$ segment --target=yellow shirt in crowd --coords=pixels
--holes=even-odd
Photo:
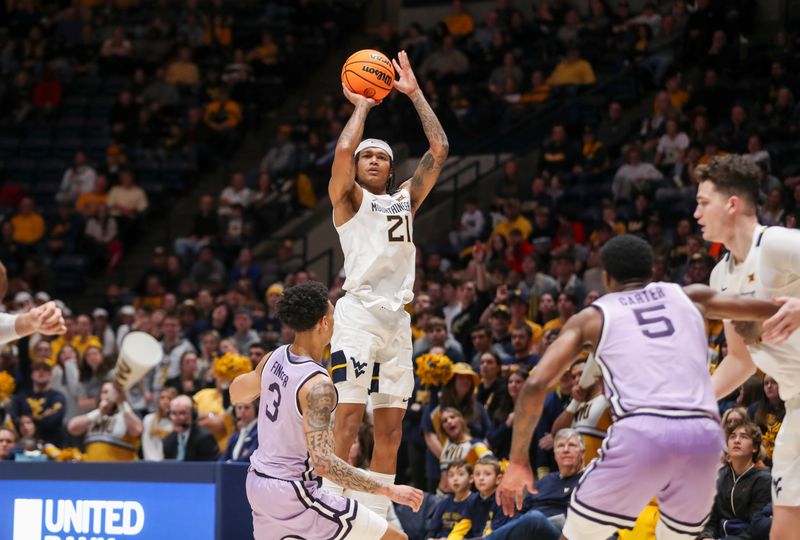
[[[85,449],[84,460],[91,462],[118,462],[138,460],[138,449],[140,441],[138,437],[129,436],[122,412],[117,412],[112,415],[99,417],[93,422],[88,431],[85,440]]]
[[[580,59],[575,61],[561,61],[556,67],[550,76],[547,81],[551,86],[580,85],[594,84],[597,80],[591,64],[585,60]]]
[[[41,215],[34,213],[27,215],[23,215],[19,214],[12,217],[11,221],[14,230],[13,237],[14,241],[21,244],[30,245],[34,244],[43,238],[45,231],[45,222]]]
[[[216,433],[212,432],[218,444],[220,452],[225,452],[229,437],[232,435],[234,427],[231,415],[225,411],[222,396],[216,388],[206,388],[194,394],[193,399],[200,417],[208,414],[221,415],[225,415],[225,430],[221,433]]]
[[[81,360],[89,347],[94,346],[102,350],[103,346],[102,342],[99,337],[92,335],[87,336],[86,338],[76,335],[68,342],[76,351]],[[61,350],[67,341],[64,336],[59,336],[58,338],[51,342],[52,358],[51,357],[52,362],[55,362]]]
[[[466,13],[460,13],[447,16],[444,21],[450,34],[455,37],[461,37],[470,34],[474,29],[474,22],[471,16]]]
[[[224,115],[224,122],[221,123],[227,128],[234,128],[242,121],[242,115],[241,108],[236,102],[228,100],[224,104],[220,101],[215,101],[207,105],[204,116],[205,122],[209,124],[218,123],[216,116],[221,114]]]
[[[502,234],[507,240],[512,229],[516,229],[520,230],[524,238],[528,238],[533,231],[533,227],[530,221],[522,215],[518,215],[514,221],[503,221],[497,224],[494,229],[493,234]]]

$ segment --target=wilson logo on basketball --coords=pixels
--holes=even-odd
[[[391,84],[392,80],[391,76],[388,74],[374,68],[370,66],[362,66],[362,71],[373,75],[381,82],[388,85]]]

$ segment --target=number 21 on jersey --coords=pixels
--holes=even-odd
[[[389,223],[388,234],[388,242],[410,242],[412,241],[410,229],[409,215],[387,215],[386,218]],[[403,228],[403,224],[405,224],[404,231]]]

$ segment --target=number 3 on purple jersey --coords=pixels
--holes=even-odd
[[[272,403],[273,411],[270,411],[270,405],[267,403],[265,407],[265,415],[273,422],[277,419],[278,411],[281,401],[281,395],[279,383],[275,382],[268,387],[271,396],[274,392],[276,396]]]
[[[648,314],[666,309],[665,304],[661,304],[642,308],[634,308],[633,311],[635,315],[642,332],[647,338],[658,338],[671,336],[675,333],[675,329],[670,319],[665,316],[645,316]]]

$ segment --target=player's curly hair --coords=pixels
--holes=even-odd
[[[285,324],[297,332],[307,331],[313,328],[323,316],[327,314],[329,306],[328,291],[326,286],[318,282],[309,282],[294,286],[285,290],[283,296],[277,305],[278,317]]]
[[[605,244],[601,251],[601,258],[603,267],[610,277],[620,283],[624,283],[639,280],[648,280],[652,275],[654,257],[652,249],[646,241],[634,235],[625,234],[614,237]]]
[[[728,196],[736,196],[743,200],[754,211],[758,204],[761,173],[758,166],[750,160],[740,155],[730,154],[713,158],[706,164],[700,165],[696,168],[695,173],[699,182],[708,181],[713,184],[716,190]]]

